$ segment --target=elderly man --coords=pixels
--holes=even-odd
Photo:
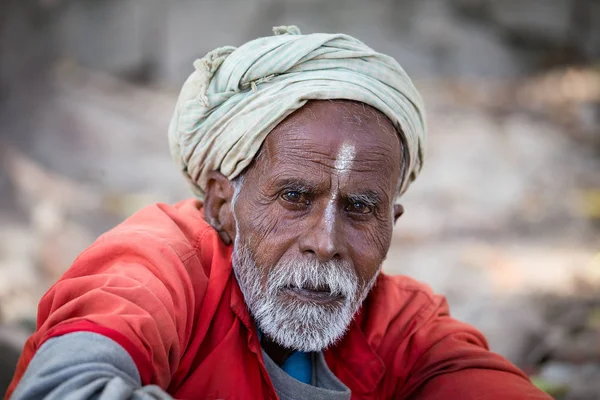
[[[392,58],[378,53],[351,37],[339,34],[301,35],[296,27],[279,27],[275,36],[257,39],[237,48],[219,48],[195,63],[196,70],[184,84],[169,130],[172,153],[198,198],[172,206],[159,204],[147,207],[102,237],[83,253],[40,301],[37,330],[27,342],[7,398],[16,399],[220,399],[546,399],[515,366],[488,350],[485,339],[473,328],[450,318],[445,300],[409,277],[389,277],[379,272],[390,246],[394,222],[404,211],[396,201],[421,169],[425,131],[422,99],[403,70]]]

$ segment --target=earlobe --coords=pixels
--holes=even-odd
[[[231,203],[234,191],[232,182],[227,179],[223,174],[217,171],[211,171],[209,174],[206,189],[206,194],[204,204],[204,212],[206,221],[216,230],[225,245],[230,245],[235,238],[235,226],[231,208]]]
[[[393,212],[394,218],[394,223],[396,223],[399,218],[403,215],[404,211],[404,207],[400,204],[394,204]]]

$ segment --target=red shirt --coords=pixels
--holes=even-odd
[[[231,267],[231,246],[225,246],[214,229],[206,223],[198,202],[189,200],[174,206],[159,204],[147,207],[101,237],[77,258],[72,266],[40,301],[36,331],[27,342],[6,397],[10,396],[36,350],[49,338],[76,331],[88,331],[102,334],[118,342],[133,357],[144,384],[157,384],[178,399],[277,399],[276,394],[264,365],[254,322],[249,314]],[[444,298],[435,294],[426,286],[404,276],[392,277],[382,274],[343,339],[325,352],[326,361],[333,372],[352,392],[352,399],[551,399],[531,384],[523,373],[502,357],[489,351],[484,337],[472,327],[451,318]]]

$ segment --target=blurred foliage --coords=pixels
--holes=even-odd
[[[582,201],[581,202],[580,210],[583,216],[594,219],[600,219],[600,189],[591,189],[582,192],[581,197]]]
[[[554,383],[539,377],[534,376],[530,379],[534,384],[536,386],[543,391],[551,396],[556,399],[562,399],[568,392],[568,386]]]

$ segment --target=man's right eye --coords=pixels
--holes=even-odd
[[[297,190],[287,190],[279,196],[285,201],[291,205],[303,207],[311,205],[311,198],[309,193],[303,191]]]
[[[293,203],[299,203],[303,202],[304,198],[303,194],[297,191],[285,191],[281,196],[283,200]]]

